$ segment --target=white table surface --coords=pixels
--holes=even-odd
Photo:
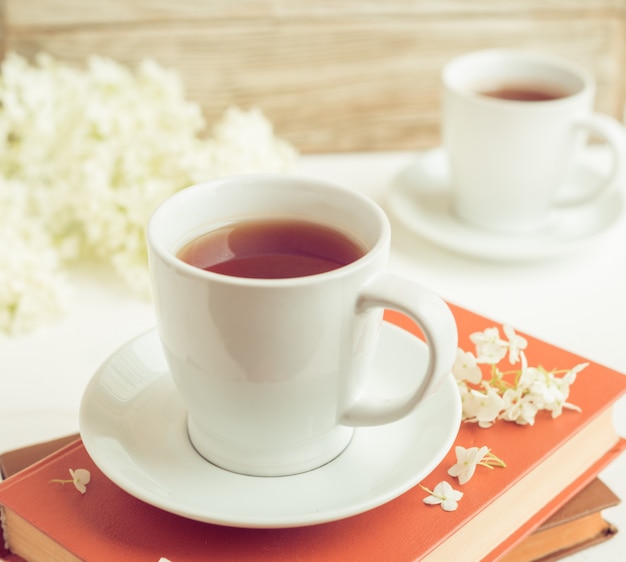
[[[502,264],[471,259],[438,247],[420,238],[400,225],[392,217],[393,237],[390,269],[428,286],[450,301],[490,317],[621,372],[626,373],[626,217],[599,243],[583,252],[535,263]],[[153,327],[154,319],[151,304],[131,293],[112,273],[101,267],[83,266],[70,271],[72,294],[68,312],[62,318],[27,335],[0,341],[0,452],[78,431],[77,413],[82,392],[92,373],[118,347],[137,334]],[[298,172],[339,182],[365,193],[383,204],[394,176],[416,158],[413,152],[303,156],[300,162]],[[602,472],[601,477],[624,501],[620,506],[606,510],[606,518],[621,529],[621,533],[607,543],[572,556],[570,560],[626,561],[626,454]],[[616,408],[615,422],[619,432],[626,437],[626,400],[621,400]]]

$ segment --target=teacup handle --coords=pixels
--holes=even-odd
[[[556,202],[560,206],[575,206],[585,204],[598,197],[622,175],[624,168],[624,160],[626,156],[626,131],[617,120],[607,115],[595,113],[578,118],[574,123],[574,128],[585,130],[603,139],[611,152],[611,168],[605,178],[591,191],[580,196],[566,196],[561,198]]]
[[[426,397],[439,388],[451,371],[456,355],[458,340],[456,323],[450,309],[442,299],[429,290],[393,274],[383,273],[377,277],[362,290],[356,305],[357,313],[364,313],[373,308],[389,308],[405,314],[416,322],[424,334],[429,352],[429,357],[424,379],[412,395],[391,399],[367,395],[360,397],[348,407],[341,417],[341,423],[351,426],[371,426],[393,422],[407,415]]]

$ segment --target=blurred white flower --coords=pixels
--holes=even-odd
[[[456,379],[460,381],[465,380],[474,384],[478,384],[482,378],[482,373],[480,368],[477,363],[476,358],[471,352],[464,352],[462,349],[458,348],[455,362],[452,369],[452,372]]]
[[[64,309],[67,293],[58,255],[48,234],[41,223],[29,216],[25,187],[16,182],[4,182],[0,178],[0,333],[14,335],[30,331],[42,321],[55,317]]]
[[[83,70],[63,63],[45,54],[38,56],[34,64],[13,53],[8,53],[0,66],[0,265],[0,322],[0,331],[12,333],[31,329],[50,316],[49,309],[58,309],[59,268],[62,262],[87,257],[108,261],[135,290],[148,295],[147,261],[144,234],[146,223],[154,208],[169,195],[193,183],[225,175],[248,172],[283,172],[291,169],[296,159],[295,149],[275,136],[271,125],[259,110],[228,109],[211,134],[204,136],[206,127],[199,105],[185,99],[184,87],[178,75],[146,60],[134,71],[107,58],[92,56]],[[19,213],[20,219],[5,218]]]
[[[485,329],[483,332],[472,333],[470,336],[471,341],[475,344],[476,350],[477,362],[481,363],[496,364],[506,355],[507,346],[505,341],[501,339],[498,328],[493,327]]]

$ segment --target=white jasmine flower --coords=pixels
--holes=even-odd
[[[90,481],[91,475],[89,470],[80,468],[75,470],[69,469],[71,479],[54,479],[49,482],[55,483],[59,483],[63,484],[68,483],[72,483],[77,490],[82,494],[86,493],[87,489],[85,488]]]
[[[84,494],[86,491],[86,485],[90,482],[91,476],[90,472],[86,469],[78,469],[74,470],[70,469],[69,471],[73,481],[74,486],[80,493]]]
[[[485,446],[479,447],[471,447],[467,449],[461,446],[456,446],[455,451],[457,462],[448,470],[448,474],[459,479],[459,484],[463,485],[471,479],[475,472],[476,467],[480,465],[491,469],[495,466],[506,467],[506,463],[490,452],[489,448]]]
[[[509,356],[509,363],[514,364],[520,360],[520,352],[527,348],[528,342],[524,337],[517,335],[510,325],[503,325],[503,330],[508,340]]]
[[[462,402],[463,412],[463,418],[469,421],[478,423],[480,427],[486,428],[492,426],[498,418],[504,404],[502,397],[498,394],[497,390],[491,387],[487,387],[484,392],[472,388],[463,398]]]
[[[455,450],[457,461],[448,471],[449,475],[458,478],[460,484],[462,485],[469,481],[473,475],[477,466],[489,451],[489,448],[485,446],[479,448],[477,447],[472,447],[468,449],[456,445]]]
[[[570,391],[570,386],[576,377],[576,373],[587,364],[582,364],[567,372],[565,376],[558,378],[554,373],[542,371],[542,376],[537,378],[529,390],[540,408],[551,412],[553,418],[558,417],[564,408],[581,411],[579,407],[569,404],[567,401]]]
[[[429,505],[440,505],[444,511],[455,511],[458,507],[458,502],[463,496],[463,492],[458,491],[453,489],[449,483],[445,481],[440,481],[432,491],[425,487],[420,485],[429,495],[422,501]]]
[[[455,362],[452,369],[452,373],[458,381],[465,380],[474,384],[478,384],[482,378],[482,373],[480,368],[477,364],[475,356],[470,352],[464,352],[462,349],[458,348]]]
[[[497,364],[506,354],[507,348],[507,343],[501,339],[497,328],[493,327],[480,332],[475,333],[470,336],[471,340],[476,346],[477,363]]]
[[[588,362],[584,362],[575,366],[575,367],[571,369],[562,377],[562,381],[567,384],[570,385],[574,383],[578,374],[590,364]]]
[[[508,389],[503,395],[503,410],[500,417],[507,421],[513,421],[521,425],[533,425],[535,422],[535,417],[539,410],[538,405],[533,401],[533,397],[527,394],[523,388],[519,387],[515,389]]]

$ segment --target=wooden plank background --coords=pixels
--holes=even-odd
[[[598,82],[597,108],[622,119],[626,84],[626,0],[135,0],[0,0],[0,50],[15,51],[29,57],[42,50],[71,63],[82,64],[89,54],[100,54],[131,65],[148,56],[179,72],[186,84],[188,97],[201,103],[209,124],[230,104],[259,107],[275,125],[276,131],[303,152],[360,151],[424,148],[439,143],[440,71],[447,60],[462,52],[489,47],[514,47],[560,54],[589,68]]]

